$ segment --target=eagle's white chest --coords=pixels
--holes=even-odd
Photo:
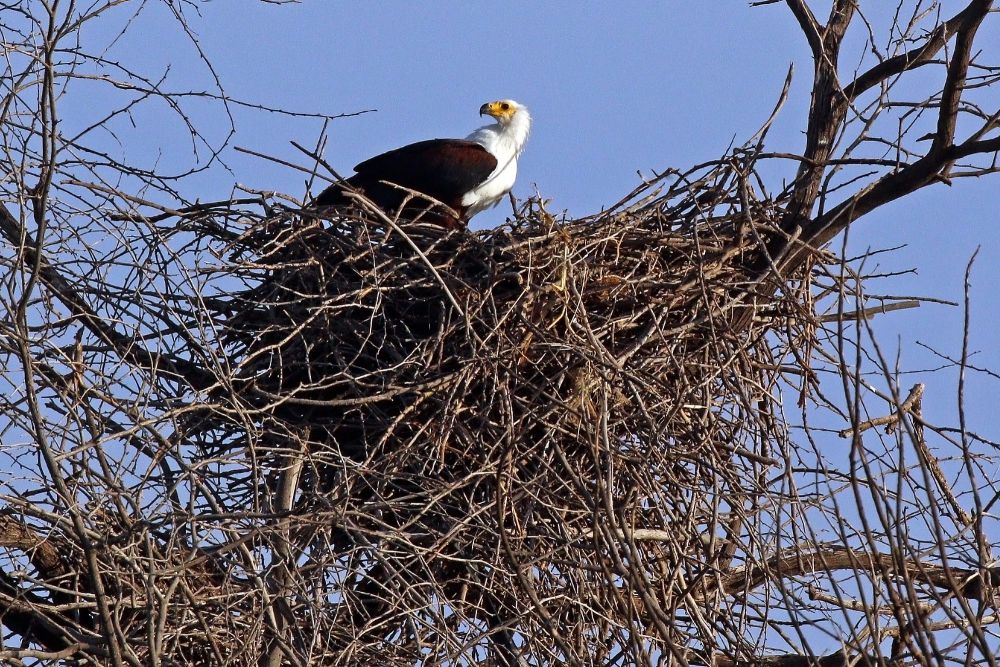
[[[517,160],[526,142],[530,126],[530,116],[522,108],[507,125],[495,124],[481,128],[472,133],[467,139],[478,143],[486,148],[497,160],[497,166],[487,179],[465,194],[462,199],[462,205],[467,207],[466,217],[470,217],[497,204],[512,188],[515,182],[517,173]]]
[[[470,217],[497,204],[512,188],[516,180],[517,168],[516,155],[504,156],[506,160],[502,162],[498,159],[498,165],[492,174],[482,183],[464,195],[461,203],[467,207],[467,216]]]

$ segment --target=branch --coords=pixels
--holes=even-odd
[[[972,155],[985,154],[1000,150],[1000,137],[987,140],[971,141],[930,152],[922,158],[898,171],[885,176],[824,214],[802,224],[802,237],[809,246],[818,247],[828,242],[853,222],[879,207],[913,192],[939,179],[944,169],[958,159]],[[787,266],[793,265],[805,255],[801,251],[790,254]]]
[[[852,100],[871,88],[903,72],[915,69],[932,62],[935,55],[942,50],[962,25],[980,9],[975,1],[960,12],[934,29],[923,44],[903,53],[882,61],[857,77],[853,82],[844,88],[844,94]]]
[[[902,415],[910,412],[921,397],[925,388],[924,384],[918,383],[911,389],[910,393],[903,403],[899,407],[899,409],[888,415],[867,420],[849,428],[841,430],[838,434],[841,438],[846,438],[856,433],[859,434],[871,428],[885,425],[893,428],[899,421]]]
[[[31,563],[45,579],[50,579],[66,574],[66,569],[60,554],[61,545],[49,535],[46,539],[41,539],[35,531],[23,523],[8,515],[0,515],[0,547],[17,549],[26,553]]]
[[[935,30],[920,47],[876,65],[843,90],[834,88],[839,41],[824,39],[824,60],[818,62],[804,156],[783,225],[786,231],[802,226],[801,238],[806,245],[817,247],[825,244],[854,221],[878,207],[915,191],[941,178],[956,160],[969,155],[987,153],[1000,149],[1000,140],[970,141],[955,147],[954,140],[957,118],[978,28],[991,10],[992,0],[974,0],[966,8]],[[809,220],[829,160],[835,135],[843,122],[850,101],[868,89],[891,76],[926,63],[947,44],[951,36],[955,36],[955,49],[949,65],[941,100],[933,143],[925,156],[887,175],[815,219]],[[799,250],[789,254],[783,266],[794,266],[806,256]]]
[[[846,547],[831,545],[812,553],[804,553],[794,547],[770,559],[764,563],[740,569],[722,578],[718,585],[722,592],[727,594],[754,589],[770,580],[800,576],[805,574],[837,570],[880,571],[892,575],[909,577],[972,600],[983,600],[985,590],[1000,584],[1000,567],[983,568],[989,578],[985,586],[980,570],[957,568],[927,563],[915,559],[905,560],[900,569],[900,559],[894,555],[859,551]]]
[[[73,652],[86,650],[91,652],[92,647],[79,644],[79,639],[70,629],[74,624],[43,598],[24,589],[20,582],[5,573],[0,571],[0,622],[12,632],[51,651],[64,652],[74,646]],[[2,515],[0,519],[0,548],[22,550],[43,581],[55,581],[72,573],[63,558],[65,546],[51,536],[43,539],[29,526],[8,515]],[[101,649],[98,654],[107,655]]]
[[[799,24],[808,42],[814,58],[818,60],[822,58],[823,53],[822,38],[821,34],[822,28],[809,7],[804,0],[786,0],[786,3]]]
[[[23,227],[5,207],[0,206],[0,234],[15,247],[21,248],[27,265],[38,265],[38,276],[76,317],[94,334],[113,349],[125,360],[137,367],[154,370],[161,375],[184,381],[193,388],[202,389],[215,383],[215,376],[203,367],[189,361],[150,351],[137,344],[136,340],[117,331],[83,301],[68,280],[59,273],[29,239]]]
[[[61,651],[77,643],[77,639],[72,636],[69,624],[65,618],[54,619],[47,613],[50,607],[42,598],[22,588],[19,583],[4,572],[0,572],[0,622],[13,633],[22,637],[25,641],[39,645],[51,651]],[[103,648],[87,646],[87,651],[106,656],[107,652]]]
[[[943,90],[937,127],[937,134],[933,141],[930,153],[936,153],[953,144],[960,101],[964,90],[976,32],[991,8],[994,0],[974,0],[967,8],[968,14],[960,23],[956,34],[955,47],[948,69],[945,85]]]
[[[788,221],[783,227],[788,232],[808,216],[819,193],[824,173],[834,145],[836,135],[846,115],[849,100],[844,94],[839,82],[838,63],[842,41],[853,18],[856,6],[854,1],[839,1],[834,3],[829,24],[825,27],[820,26],[803,0],[788,0],[788,6],[798,21],[808,41],[813,54],[815,70],[806,135],[805,160],[800,163],[795,186],[787,209]]]

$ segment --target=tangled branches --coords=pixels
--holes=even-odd
[[[907,393],[866,322],[915,301],[864,297],[865,260],[849,261],[819,247],[861,215],[938,180],[996,172],[996,118],[967,97],[1000,81],[997,69],[975,63],[973,43],[993,4],[976,0],[924,30],[925,13],[894,17],[892,50],[846,83],[837,56],[860,5],[838,0],[825,24],[803,2],[787,1],[816,58],[806,146],[787,185],[769,189],[764,160],[788,157],[764,152],[765,127],[747,146],[687,172],[666,171],[599,215],[567,220],[528,200],[501,229],[472,233],[366,210],[336,212],[282,208],[263,195],[213,204],[162,206],[84,178],[73,161],[59,162],[58,115],[43,94],[34,124],[4,123],[8,145],[27,147],[7,160],[13,180],[0,213],[4,285],[0,334],[0,455],[4,463],[0,512],[2,660],[108,664],[407,665],[910,665],[956,660],[994,665],[996,650],[995,444],[966,426],[944,427],[923,415],[923,384]],[[890,124],[895,81],[923,65],[941,65],[945,84]],[[878,135],[886,125],[916,127],[925,116],[933,118],[934,140],[922,153],[910,133]],[[963,374],[972,371],[966,347],[952,362]],[[55,41],[40,61],[56,72]],[[948,62],[935,60],[952,43]]]
[[[309,520],[283,565],[304,600],[324,600],[319,608],[295,610],[295,627],[325,619],[311,636],[330,639],[320,656],[374,651],[380,663],[389,644],[416,660],[445,625],[456,628],[450,643],[472,661],[488,639],[499,662],[513,665],[515,654],[585,659],[628,647],[635,626],[607,621],[638,615],[653,637],[686,646],[702,632],[696,624],[677,625],[678,615],[693,603],[704,606],[733,553],[726,547],[766,491],[763,478],[776,463],[772,449],[785,438],[772,396],[784,354],[766,334],[778,321],[799,345],[810,320],[801,293],[774,298],[774,282],[751,268],[768,241],[781,234],[770,201],[742,208],[747,186],[730,165],[700,175],[710,187],[694,188],[683,178],[653,197],[589,219],[560,223],[532,204],[510,226],[478,234],[389,219],[378,211],[329,221],[289,212],[264,219],[227,246],[235,257],[250,257],[220,275],[242,274],[253,287],[213,302],[235,361],[231,380],[198,415],[204,455],[217,457],[233,443],[253,442],[247,457],[269,469],[263,481],[249,474],[227,492],[251,495],[259,482],[271,489],[269,509]],[[317,596],[315,575],[301,579],[301,563],[337,573],[336,606]]]

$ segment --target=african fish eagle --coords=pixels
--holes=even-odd
[[[416,212],[426,210],[429,204],[426,200],[414,200],[411,191],[424,194],[448,206],[456,212],[461,222],[467,222],[474,215],[497,204],[513,187],[517,170],[517,160],[525,145],[530,130],[531,118],[527,109],[515,101],[507,99],[490,102],[481,106],[479,115],[489,115],[497,121],[478,129],[464,139],[435,139],[418,142],[378,155],[362,162],[355,167],[356,174],[327,188],[316,197],[314,204],[318,206],[343,206],[353,203],[348,194],[351,190],[359,192],[386,211],[396,210],[410,197],[409,208]]]

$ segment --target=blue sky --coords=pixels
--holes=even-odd
[[[440,1],[420,3],[307,1],[284,5],[228,0],[195,5],[201,16],[184,6],[191,27],[230,97],[293,110],[335,114],[378,110],[331,123],[325,158],[343,173],[365,157],[414,141],[433,137],[464,136],[481,123],[476,111],[482,102],[508,96],[530,106],[535,122],[514,192],[522,198],[537,191],[551,202],[549,210],[583,216],[615,201],[638,183],[637,173],[686,166],[721,156],[729,145],[750,137],[770,113],[790,63],[797,65],[790,97],[770,135],[770,150],[801,151],[811,65],[803,37],[783,3],[754,9],[744,0],[600,3],[507,1],[502,3]],[[872,214],[851,230],[851,251],[907,244],[906,248],[879,260],[886,271],[916,268],[916,272],[873,287],[873,291],[961,300],[964,264],[981,245],[973,277],[973,349],[982,351],[976,363],[1000,368],[996,331],[1000,316],[994,285],[1000,282],[997,197],[1000,175],[934,186]],[[151,73],[164,73],[173,89],[210,89],[209,73],[162,4],[150,4],[107,53]],[[878,318],[874,325],[891,357],[901,341],[905,368],[937,367],[938,362],[913,344],[917,341],[956,355],[961,341],[961,312],[944,306],[927,306]],[[204,200],[228,196],[234,183],[302,195],[305,182],[301,173],[229,150],[222,154],[230,170],[211,170],[188,183],[187,192]],[[303,164],[306,160],[288,142],[315,145],[321,122],[237,108],[234,144]],[[130,135],[120,148],[133,162],[166,164],[186,158],[187,131],[161,110],[136,111],[134,122],[153,131]],[[973,427],[991,433],[995,380],[973,379]],[[926,410],[952,414],[954,377],[923,374],[912,379],[929,382]],[[226,127],[218,105],[194,105],[189,110],[201,127],[221,139]],[[85,29],[83,38],[105,43],[117,32],[113,21],[100,21]],[[507,211],[503,205],[476,218],[479,227],[501,223]],[[771,188],[795,173],[790,164],[774,164]],[[1000,39],[996,28],[980,36],[984,45]],[[946,12],[962,3],[944,2]]]

